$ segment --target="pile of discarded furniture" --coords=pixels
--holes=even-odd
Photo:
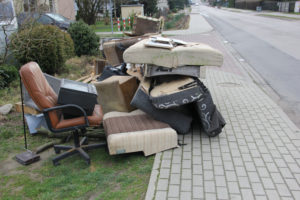
[[[209,90],[200,79],[201,72],[200,68],[204,66],[222,66],[223,56],[219,51],[205,44],[189,43],[152,34],[110,41],[103,44],[103,51],[107,60],[95,63],[95,70],[93,78],[85,77],[91,84],[81,78],[83,82],[60,79],[42,73],[37,63],[32,62],[25,65],[20,69],[21,80],[23,84],[24,102],[27,108],[39,110],[41,114],[32,113],[32,115],[26,114],[26,119],[30,133],[35,133],[38,127],[43,126],[53,132],[73,131],[74,146],[54,145],[54,149],[57,154],[64,152],[53,159],[54,165],[58,164],[60,160],[77,153],[90,163],[90,159],[85,150],[108,146],[110,155],[142,151],[146,156],[178,146],[177,134],[185,134],[190,131],[193,123],[200,124],[202,132],[210,137],[214,137],[221,133],[222,129],[225,125],[225,121],[214,103]],[[86,136],[80,142],[79,135],[86,133],[86,128],[92,126],[99,127],[101,123],[104,127],[107,143],[93,144],[89,145]]]

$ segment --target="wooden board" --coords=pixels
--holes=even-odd
[[[87,76],[84,76],[76,80],[77,81],[82,81],[88,78],[90,75],[85,75]]]
[[[41,112],[33,108],[29,107],[25,105],[24,106],[24,113],[29,114],[34,114],[32,115],[40,114]],[[14,105],[15,109],[16,112],[20,112],[21,114],[22,110],[22,106],[21,102],[19,102]]]

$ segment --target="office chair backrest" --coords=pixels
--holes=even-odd
[[[30,96],[34,102],[39,108],[41,111],[47,108],[49,108],[53,107],[57,105],[57,96],[47,81],[39,66],[36,62],[30,62],[22,66],[19,72],[23,83]],[[53,111],[49,113],[49,116],[51,121],[52,127],[56,127],[59,121],[59,116],[57,112],[58,111]]]

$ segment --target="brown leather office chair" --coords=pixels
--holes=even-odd
[[[54,145],[54,149],[57,154],[59,154],[61,150],[66,150],[66,151],[53,159],[53,164],[58,165],[60,160],[77,153],[84,158],[88,165],[90,162],[90,158],[84,150],[88,150],[102,147],[107,145],[106,143],[86,145],[88,139],[85,137],[79,142],[79,131],[84,132],[86,131],[86,127],[93,126],[99,126],[102,122],[103,115],[102,113],[102,109],[100,105],[95,105],[93,115],[87,117],[86,113],[80,106],[72,104],[62,105],[61,106],[57,105],[57,96],[56,94],[48,83],[38,64],[34,62],[30,62],[21,67],[19,72],[23,83],[30,96],[35,103],[38,107],[43,113],[47,123],[48,127],[51,131],[56,133],[59,132],[72,131],[74,138],[74,146]],[[71,108],[80,110],[84,116],[70,119],[64,119],[61,113],[63,108]]]

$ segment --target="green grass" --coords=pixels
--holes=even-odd
[[[111,26],[110,22],[108,25],[105,25],[104,21],[97,21],[95,25],[91,25],[91,26],[95,32],[110,32],[111,30]],[[114,25],[113,29],[114,31],[118,31],[117,27]]]
[[[274,18],[286,20],[300,20],[300,18],[293,17],[283,16],[268,14],[256,14],[259,16],[269,17]]]
[[[226,9],[231,12],[241,13],[243,11],[231,9]]]
[[[289,12],[285,14],[297,15],[300,15],[300,12],[296,13],[297,12]]]
[[[14,174],[8,175],[0,173],[0,180],[1,184],[0,191],[0,199],[87,199],[92,196],[97,199],[143,199],[147,189],[148,181],[151,170],[153,160],[153,156],[146,158],[140,154],[133,154],[118,156],[109,156],[104,149],[92,150],[89,154],[92,160],[91,166],[87,166],[85,162],[78,156],[74,156],[64,160],[60,166],[54,167],[49,159],[43,162],[40,168],[35,168],[31,166],[22,166],[18,168]]]
[[[104,21],[97,21],[95,25],[91,25],[91,26],[95,32],[111,32],[111,25],[109,21],[109,24],[106,25]],[[114,32],[117,32],[118,30],[117,24],[115,23],[114,22],[113,28]],[[130,30],[130,28],[127,23],[129,22],[126,21],[127,26],[126,27],[126,31]],[[122,27],[122,22],[121,25]]]
[[[167,30],[172,30],[177,29],[177,26],[180,20],[184,20],[183,19],[185,16],[185,14],[181,13],[183,14],[178,14],[170,15],[168,16],[166,21],[165,22],[164,29]]]
[[[38,162],[28,166],[23,166],[19,164],[14,160],[14,156],[24,151],[24,144],[22,118],[20,113],[12,112],[3,118],[0,118],[0,199],[10,200],[27,199],[106,199],[110,200],[115,199],[144,199],[148,184],[154,158],[154,156],[145,157],[142,153],[125,154],[116,156],[110,156],[105,148],[90,151],[91,165],[87,166],[84,160],[77,155],[62,160],[60,166],[54,167],[51,160],[55,155],[52,148],[41,154],[42,159]],[[91,57],[75,57],[67,62],[70,73],[64,73],[59,76],[75,80],[79,75],[84,76],[89,70],[88,66],[92,59]],[[0,105],[7,103],[14,103],[20,101],[18,79],[10,87],[0,91],[1,98]],[[41,134],[31,135],[27,134],[29,149],[34,150],[38,147],[49,142],[56,142],[60,139],[55,138],[51,138]],[[103,129],[99,131],[99,134],[103,134]]]
[[[27,166],[22,166],[13,160],[14,155],[24,151],[24,147],[22,123],[22,119],[20,113],[11,113],[8,116],[3,127],[0,131],[0,199],[88,199],[92,196],[97,199],[143,199],[147,189],[149,178],[151,172],[154,156],[144,157],[142,153],[126,154],[115,156],[110,156],[105,148],[90,151],[89,154],[92,161],[90,166],[87,166],[83,159],[76,155],[61,161],[61,166],[53,167],[51,159],[55,154],[50,152],[50,157],[43,159],[37,163]],[[48,142],[58,140],[41,135],[28,136],[28,142],[30,149],[34,149],[39,146]],[[6,162],[17,166],[8,171],[5,167]]]
[[[18,79],[10,83],[9,87],[8,87],[1,89],[0,90],[0,105],[2,105],[10,103],[12,104],[17,102],[20,101],[20,97],[19,78]]]

